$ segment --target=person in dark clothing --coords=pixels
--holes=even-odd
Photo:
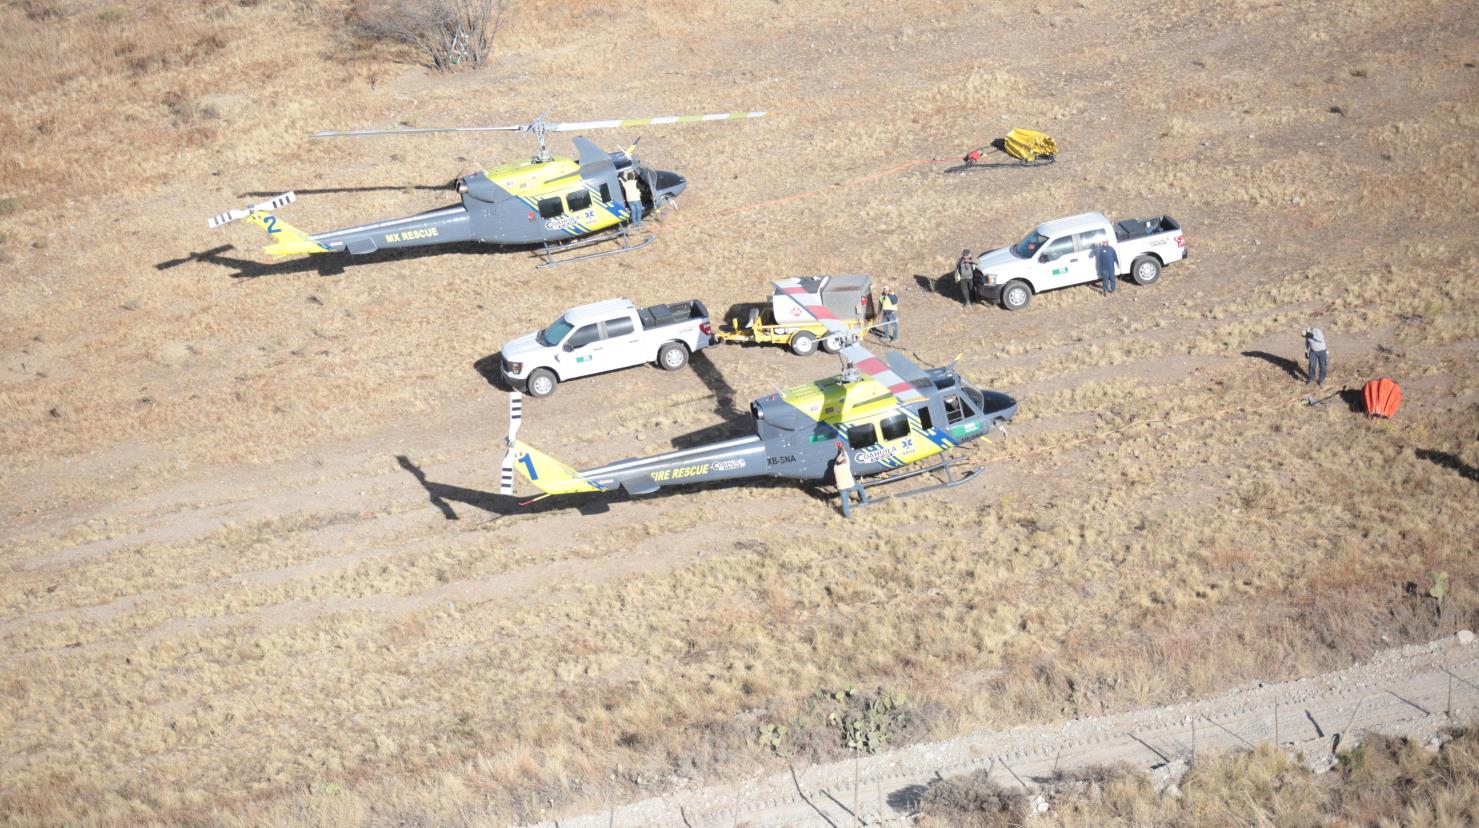
[[[1119,263],[1116,250],[1107,241],[1103,241],[1094,249],[1094,256],[1097,272],[1100,278],[1102,290],[1105,295],[1115,292],[1117,288],[1116,272]]]
[[[1328,356],[1326,343],[1322,330],[1316,327],[1304,330],[1304,340],[1308,365],[1307,380],[1306,384],[1314,383],[1322,387],[1328,371]]]
[[[975,268],[975,262],[968,249],[962,251],[955,270],[955,278],[960,291],[963,305],[969,306],[973,300],[973,295]]]

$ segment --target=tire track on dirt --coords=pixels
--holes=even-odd
[[[928,785],[939,778],[984,769],[996,783],[1036,790],[1057,771],[1119,762],[1151,772],[1174,773],[1197,755],[1249,748],[1272,739],[1319,770],[1331,765],[1336,751],[1356,744],[1364,734],[1376,732],[1426,739],[1479,710],[1479,649],[1455,636],[1425,644],[1389,650],[1351,668],[1286,682],[1242,687],[1213,698],[1121,714],[967,735],[950,741],[918,745],[856,760],[785,771],[739,783],[678,792],[620,806],[606,812],[542,823],[549,828],[594,828],[615,823],[656,826],[809,825],[878,824],[911,816]]]

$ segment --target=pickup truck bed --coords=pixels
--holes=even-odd
[[[1117,243],[1153,235],[1162,232],[1181,229],[1179,224],[1168,215],[1152,219],[1125,220],[1114,225]]]
[[[656,305],[638,310],[638,315],[644,330],[649,330],[698,318],[706,318],[708,314],[705,306],[698,300]]]

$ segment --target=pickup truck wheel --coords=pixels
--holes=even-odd
[[[793,353],[797,355],[806,356],[815,353],[817,346],[816,336],[807,331],[797,331],[791,338],[789,342],[789,346]]]
[[[1158,260],[1151,256],[1141,256],[1134,260],[1131,267],[1131,277],[1135,283],[1142,286],[1152,284],[1160,278],[1161,266]]]
[[[1028,284],[1020,280],[1015,280],[1005,285],[1001,296],[1002,306],[1009,311],[1019,310],[1027,307],[1031,300],[1032,292]]]
[[[673,371],[683,368],[687,364],[689,355],[687,349],[682,343],[670,342],[663,345],[659,350],[657,360],[659,366],[666,370]]]
[[[557,385],[558,381],[553,373],[547,369],[541,368],[532,371],[527,380],[528,393],[532,396],[538,398],[546,397],[553,393]]]
[[[835,336],[830,336],[820,340],[820,347],[823,352],[830,354],[838,354],[842,349],[840,338]]]

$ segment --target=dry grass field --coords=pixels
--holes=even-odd
[[[0,9],[0,504],[0,823],[22,825],[494,824],[543,818],[846,753],[817,707],[818,693],[850,686],[905,694],[897,741],[1133,708],[1343,666],[1383,646],[1432,638],[1479,621],[1479,240],[1479,18],[1465,2],[898,2],[570,4],[516,1],[485,70],[438,76],[345,36],[339,0],[12,0]],[[838,517],[826,490],[772,483],[517,505],[496,492],[507,402],[475,367],[511,336],[539,327],[569,305],[620,295],[647,303],[701,297],[715,311],[761,297],[771,277],[860,271],[902,287],[903,349],[1022,400],[1010,439],[971,446],[988,471],[971,486]],[[308,231],[431,209],[454,194],[418,189],[530,151],[520,138],[465,136],[314,142],[317,129],[640,116],[769,109],[763,121],[643,129],[643,159],[691,180],[680,209],[643,252],[539,272],[524,255],[472,248],[344,261],[268,261],[255,227],[205,228],[209,215],[291,188],[301,195],[282,215]],[[674,375],[648,368],[570,384],[527,407],[521,437],[578,466],[650,452],[733,425],[750,399],[833,370],[828,360],[731,346]],[[1021,313],[961,305],[935,288],[959,249],[1012,242],[1039,220],[1097,208],[1116,218],[1169,213],[1183,223],[1193,257],[1153,287],[1049,292]],[[1324,327],[1337,388],[1388,374],[1403,384],[1405,405],[1392,422],[1369,422],[1342,399],[1303,405],[1300,329]],[[1015,125],[1047,130],[1063,151],[1055,166],[945,175],[951,161]],[[757,744],[762,725],[789,725],[775,749]],[[1434,570],[1450,576],[1442,606],[1427,594]],[[613,148],[638,134],[591,134]]]
[[[1147,775],[1120,766],[1097,767],[1059,775],[1046,786],[1053,810],[1034,816],[1027,795],[969,775],[942,780],[924,799],[920,828],[1033,826],[1071,828],[1132,827],[1203,825],[1273,825],[1288,828],[1333,828],[1350,825],[1461,828],[1479,821],[1479,740],[1472,731],[1461,731],[1435,751],[1401,738],[1377,737],[1342,754],[1332,772],[1317,776],[1269,744],[1248,753],[1203,761],[1181,780],[1174,795],[1160,795]]]

